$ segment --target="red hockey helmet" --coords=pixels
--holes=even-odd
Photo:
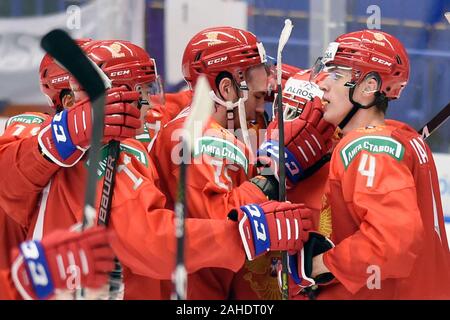
[[[70,74],[63,68],[47,53],[43,58],[41,62],[39,70],[40,78],[40,87],[43,94],[47,96],[49,103],[49,105],[57,109],[63,108],[61,97],[63,90],[70,90],[69,80]],[[92,40],[90,39],[76,39],[77,44],[83,48],[88,43]]]
[[[113,87],[125,86],[130,90],[141,92],[142,98],[141,102],[145,104],[149,104],[153,102],[161,103],[162,95],[162,86],[157,71],[155,60],[142,48],[128,41],[116,40],[106,40],[102,41],[94,41],[85,48],[85,50],[90,59],[101,68],[112,82]]]
[[[211,87],[215,92],[216,88],[215,79],[220,73],[225,71],[230,73],[239,86],[245,79],[245,73],[248,68],[266,63],[266,57],[265,50],[262,44],[253,33],[240,29],[226,26],[208,28],[199,32],[190,40],[185,49],[182,61],[182,70],[184,78],[192,87],[195,86],[197,80],[200,74],[204,74],[207,78]]]
[[[49,105],[57,109],[62,108],[61,94],[63,90],[70,90],[69,81],[69,73],[58,65],[50,55],[46,54],[42,60],[40,66],[39,75],[40,73],[40,87],[42,92],[48,99]]]
[[[380,92],[389,99],[395,99],[399,97],[401,92],[408,82],[410,69],[409,60],[408,56],[404,47],[399,40],[387,33],[381,31],[365,30],[345,34],[340,36],[333,42],[329,46],[324,56],[320,61],[316,71],[321,70],[324,65],[336,65],[351,68],[352,72],[352,83],[357,84],[363,80],[369,73],[376,72],[380,77],[381,83]]]

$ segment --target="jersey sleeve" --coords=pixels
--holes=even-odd
[[[174,211],[164,209],[165,197],[155,184],[157,176],[151,163],[143,158],[131,157],[127,153],[123,153],[118,163],[111,215],[111,222],[118,238],[113,242],[113,247],[120,261],[129,268],[133,273],[158,279],[170,279],[175,265],[176,244],[174,220]],[[189,273],[194,272],[204,267],[213,267],[226,268],[236,271],[243,265],[245,257],[236,223],[229,221],[215,221],[199,219],[186,219],[186,268]]]
[[[360,225],[356,230],[334,230],[340,227],[333,225],[333,232],[346,232],[350,235],[345,238],[332,249],[324,254],[324,263],[341,283],[351,292],[355,293],[361,288],[366,285],[369,277],[376,272],[380,280],[407,277],[411,271],[418,252],[421,248],[421,240],[423,236],[423,227],[417,200],[414,179],[409,169],[402,160],[405,149],[401,144],[391,139],[392,144],[385,142],[381,143],[368,139],[363,139],[362,142],[391,146],[391,149],[380,150],[384,147],[374,148],[370,151],[366,150],[358,151],[358,146],[349,144],[350,148],[340,150],[339,154],[334,154],[331,167],[330,184],[331,192],[342,192],[344,203],[331,203],[333,215],[339,215],[339,208],[347,207],[353,220],[349,225]]]
[[[28,215],[32,213],[37,203],[37,197],[50,180],[52,176],[59,168],[56,164],[50,162],[43,157],[39,151],[37,137],[35,128],[39,129],[36,123],[19,122],[18,120],[11,122],[11,118],[4,134],[0,138],[0,170],[2,174],[0,178],[0,182],[2,186],[0,189],[0,207],[17,222],[26,227],[30,218]],[[16,133],[19,128],[20,132]]]

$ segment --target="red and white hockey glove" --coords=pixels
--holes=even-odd
[[[299,294],[307,288],[313,288],[318,285],[325,285],[331,282],[334,278],[333,274],[329,272],[318,275],[314,278],[312,277],[313,265],[313,258],[333,248],[334,244],[331,240],[317,232],[310,232],[308,240],[300,251],[294,254],[288,256],[289,282],[289,293],[291,297]],[[279,267],[278,274],[279,283],[281,283],[281,267]]]
[[[284,122],[285,138],[284,136],[286,164],[286,176],[291,185],[294,185],[300,181],[308,177],[322,167],[330,158],[330,150],[333,144],[333,137],[335,130],[334,126],[323,120],[323,110],[321,101],[317,96],[311,101],[306,102],[301,113],[297,118]],[[267,141],[260,148],[258,152],[258,156],[269,156],[278,161],[278,123],[276,119],[270,123],[267,132]]]
[[[70,167],[76,164],[81,158],[89,147],[92,130],[92,118],[91,105],[89,99],[83,99],[72,107],[57,114],[49,121],[44,123],[38,137],[39,145],[43,153],[55,163],[63,167]],[[124,88],[114,88],[109,90],[106,99],[104,125],[104,141],[105,143],[112,139],[121,140],[136,136],[136,129],[140,128],[142,124],[140,117],[140,111],[133,103],[139,100],[139,92],[128,91]]]
[[[312,212],[302,204],[293,204],[285,202],[269,201],[264,203],[247,205],[231,211],[228,216],[232,221],[239,221],[239,230],[244,247],[248,260],[253,260],[269,251],[297,251],[303,249],[303,243],[308,240],[308,232],[312,227]]]
[[[101,227],[95,227],[82,232],[56,231],[41,241],[27,241],[22,243],[19,250],[15,249],[13,253],[15,257],[11,271],[13,281],[18,291],[24,299],[48,299],[53,297],[56,289],[73,290],[83,287],[90,288],[98,288],[107,283],[109,279],[109,272],[114,268],[114,253],[109,244],[112,237],[111,231]]]

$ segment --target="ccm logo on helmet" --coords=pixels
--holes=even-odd
[[[54,84],[64,82],[69,80],[69,75],[64,76],[60,77],[59,77],[51,80],[51,83]]]
[[[208,66],[222,62],[227,60],[229,58],[226,56],[222,57],[221,57],[208,61],[207,64]]]
[[[131,71],[130,69],[126,70],[123,70],[119,71],[111,72],[110,76],[113,77],[119,76],[128,75],[132,72]]]
[[[383,65],[389,66],[389,67],[393,64],[391,63],[386,61],[378,58],[376,57],[372,57],[372,59],[371,60],[375,62],[377,62]]]

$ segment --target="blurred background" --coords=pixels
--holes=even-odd
[[[286,18],[290,18],[295,26],[284,52],[284,62],[307,69],[322,52],[329,42],[341,33],[367,28],[377,28],[392,34],[401,40],[406,47],[411,61],[411,79],[399,100],[392,102],[388,112],[388,117],[401,120],[418,129],[429,120],[450,101],[450,26],[444,18],[444,13],[450,10],[450,0],[249,0],[245,1],[221,0],[0,0],[0,116],[4,119],[14,114],[32,110],[48,110],[44,96],[39,92],[38,69],[43,53],[38,46],[41,36],[55,27],[67,29],[74,37],[90,37],[94,39],[127,39],[146,48],[157,61],[158,69],[164,80],[166,92],[177,91],[185,85],[181,73],[181,59],[184,48],[190,37],[203,28],[215,25],[230,25],[247,29],[255,33],[263,42],[269,55],[276,57],[278,38]],[[437,160],[445,213],[450,224],[450,120],[428,139]],[[0,123],[0,132],[4,128]]]

